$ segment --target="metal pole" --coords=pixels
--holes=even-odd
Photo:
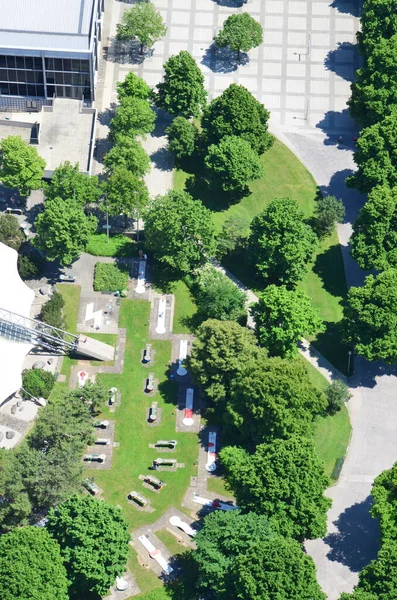
[[[107,239],[107,243],[109,243],[109,227],[108,212],[107,197],[107,193],[105,197],[106,199],[106,225]]]
[[[352,352],[350,349],[348,352],[348,363],[347,376],[350,376],[350,364]]]

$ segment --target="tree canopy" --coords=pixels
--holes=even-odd
[[[138,135],[144,135],[150,133],[154,130],[156,116],[150,105],[146,100],[136,97],[127,97],[123,99],[121,103],[117,108],[114,116],[109,125],[111,137],[116,141],[119,135],[133,136]],[[140,4],[136,6],[142,6],[145,4]]]
[[[253,220],[251,226],[251,235],[249,241],[249,247],[258,271],[268,283],[284,284],[288,287],[294,286],[301,280],[307,271],[307,264],[312,258],[317,245],[317,238],[311,227],[304,222],[304,215],[295,201],[288,198],[273,199]]]
[[[171,124],[166,130],[169,148],[179,159],[184,157],[191,156],[195,149],[197,134],[197,129],[194,124],[183,117],[176,117]]]
[[[237,59],[240,60],[240,55],[241,51],[246,52],[260,45],[263,41],[263,31],[261,25],[247,13],[241,13],[229,16],[225,21],[222,28],[215,39],[216,45],[220,47],[230,47],[233,51],[237,52]]]
[[[208,144],[217,144],[223,138],[227,136],[236,136],[249,142],[251,146],[258,154],[262,154],[272,146],[274,139],[268,132],[268,121],[270,114],[265,108],[245,87],[232,83],[222,94],[213,100],[205,110],[202,121],[202,127],[204,131],[204,136]]]
[[[0,242],[18,251],[22,244],[26,240],[26,236],[20,226],[18,219],[14,216],[9,214],[2,214],[0,217]]]
[[[345,209],[342,201],[331,195],[327,195],[318,199],[315,206],[316,224],[320,235],[330,235],[336,224],[341,223],[345,215]]]
[[[361,19],[361,30],[357,34],[361,52],[365,57],[369,57],[373,49],[379,42],[382,38],[389,39],[397,33],[397,17],[394,0],[366,0],[363,4]]]
[[[143,54],[144,48],[150,48],[160,39],[166,34],[167,30],[161,15],[156,9],[152,2],[142,2],[136,4],[124,12],[122,18],[121,23],[117,24],[117,38],[121,41],[130,41],[137,40],[140,45],[140,53]]]
[[[32,191],[42,187],[42,179],[46,165],[45,161],[39,154],[36,147],[31,146],[23,141],[22,137],[18,136],[9,136],[0,141],[0,180],[4,186],[11,188],[18,188],[21,196],[28,196]]]
[[[249,193],[248,183],[263,176],[264,172],[258,155],[252,148],[249,142],[237,136],[226,136],[220,140],[219,144],[213,144],[209,146],[205,160],[205,164],[207,176],[213,187],[220,188],[225,192],[229,192],[233,194],[245,194]]]
[[[88,203],[97,202],[102,194],[102,190],[97,176],[90,176],[80,172],[79,163],[73,164],[66,160],[55,169],[50,182],[45,188],[45,192],[46,200],[60,199],[65,200],[74,200],[79,206],[83,207]]]
[[[324,412],[326,405],[325,395],[312,385],[309,379],[305,365],[299,360],[284,360],[280,358],[267,358],[263,357],[259,359],[248,360],[235,378],[226,407],[225,420],[230,429],[227,437],[242,443],[246,448],[253,449],[258,444],[271,441],[277,438],[287,438],[295,434],[304,435],[310,435],[312,430],[312,424],[316,416]]]
[[[275,439],[271,444],[260,444],[252,455],[241,448],[227,446],[221,450],[220,457],[226,472],[226,479],[236,497],[237,504],[245,511],[253,511],[267,516],[272,529],[284,536],[295,538],[300,541],[322,537],[326,532],[326,514],[331,505],[331,500],[322,495],[329,484],[323,464],[318,457],[312,441],[301,436],[292,436],[289,440]]]
[[[251,313],[255,321],[257,335],[261,345],[267,349],[270,356],[280,356],[284,358],[290,358],[298,354],[297,343],[304,335],[311,335],[325,328],[317,311],[313,306],[311,300],[302,289],[288,290],[285,285],[277,286],[273,284],[266,287],[260,296],[259,301],[251,306]]]
[[[395,463],[392,468],[384,471],[375,479],[372,489],[372,494],[374,502],[371,511],[372,516],[379,518],[382,540],[384,541],[391,539],[397,540],[397,463]]]
[[[218,511],[207,516],[204,520],[204,526],[196,536],[197,550],[192,554],[199,571],[198,588],[203,592],[210,591],[216,600],[234,600],[245,598],[252,600],[293,600],[299,597],[300,600],[324,600],[324,595],[316,582],[315,569],[312,559],[304,553],[299,544],[293,540],[282,538],[270,530],[266,517],[253,513],[241,514],[237,511],[225,512]]]
[[[386,269],[390,266],[397,266],[397,187],[393,188],[386,186],[377,186],[369,193],[367,201],[361,209],[353,227],[353,233],[350,240],[351,253],[362,269]]]
[[[124,572],[127,561],[130,537],[128,530],[128,524],[124,518],[121,509],[114,507],[103,501],[99,501],[92,497],[73,495],[64,502],[49,512],[47,526],[49,532],[55,540],[59,543],[72,589],[77,589],[80,595],[84,593],[93,592],[103,596],[114,582],[116,577]]]
[[[139,177],[125,167],[117,166],[111,173],[106,182],[106,203],[102,204],[103,210],[107,210],[111,215],[116,215],[124,214],[126,218],[135,216],[146,207],[149,201],[149,193],[145,182]]]
[[[397,540],[391,540],[382,544],[376,560],[374,560],[360,572],[358,585],[355,591],[351,596],[351,600],[388,600],[397,597]],[[357,594],[362,592],[368,594],[368,596]]]
[[[58,544],[51,538],[46,529],[35,527],[24,527],[15,529],[11,532],[0,536],[0,596],[2,600],[63,600],[68,600],[68,583],[65,569]]]
[[[183,50],[176,55],[170,57],[164,65],[164,81],[158,84],[155,96],[155,102],[157,106],[174,115],[179,115],[187,118],[192,117],[198,117],[207,100],[207,93],[204,87],[204,77],[194,58],[188,52]]]
[[[88,242],[89,237],[96,231],[97,225],[97,219],[93,216],[86,216],[80,206],[75,203],[74,199],[70,198],[64,200],[55,198],[46,202],[44,211],[37,216],[35,220],[35,226],[37,234],[33,242],[36,247],[45,252],[46,260],[53,261],[58,259],[62,265],[69,265],[78,258],[80,254],[85,248]]]
[[[344,323],[345,341],[354,347],[357,353],[370,360],[381,360],[394,365],[397,361],[397,269],[388,269],[375,277],[371,275],[366,278],[363,287],[351,287],[346,298],[344,314]]]
[[[123,82],[117,82],[116,87],[119,102],[121,102],[127,97],[133,97],[148,100],[151,94],[151,89],[143,79],[137,75],[131,70],[126,76]]]
[[[221,321],[210,319],[201,324],[197,330],[191,354],[188,360],[189,367],[195,380],[201,387],[206,395],[212,402],[217,403],[224,401],[230,394],[231,385],[235,378],[245,367],[246,362],[250,359],[255,360],[259,355],[266,353],[257,346],[253,332],[233,321]]]
[[[245,304],[247,298],[245,292],[239,289],[236,284],[225,275],[216,269],[212,265],[208,264],[202,267],[196,275],[195,288],[195,297],[200,313],[208,319],[218,319],[223,321],[234,320],[238,321],[242,319],[246,316]]]
[[[166,195],[155,198],[149,205],[145,215],[145,234],[146,246],[153,254],[156,259],[167,265],[176,272],[183,273],[188,273],[206,262],[207,256],[212,256],[215,250],[214,229],[210,211],[202,205],[200,201],[194,199],[185,192],[170,191]]]
[[[151,160],[140,142],[132,137],[120,134],[116,136],[116,142],[115,144],[104,157],[104,163],[109,173],[111,173],[118,168],[125,168],[137,177],[142,177],[150,171],[151,167]]]
[[[356,172],[346,180],[348,185],[355,188],[364,193],[370,192],[374,187],[382,185],[387,185],[391,187],[397,186],[397,156],[395,150],[397,135],[397,105],[382,120],[362,130],[360,136],[357,141],[357,150],[354,154],[354,159],[358,168]]]

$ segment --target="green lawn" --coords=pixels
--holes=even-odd
[[[121,505],[132,529],[157,520],[165,510],[174,504],[179,506],[189,484],[190,476],[197,470],[198,438],[197,434],[175,433],[175,407],[177,399],[177,384],[168,379],[168,367],[171,355],[171,341],[155,341],[151,343],[156,352],[155,363],[148,369],[141,365],[141,352],[148,340],[148,326],[150,305],[147,301],[133,300],[122,300],[118,326],[127,328],[127,336],[124,373],[119,375],[100,375],[107,387],[115,386],[121,390],[122,396],[121,406],[113,413],[109,413],[107,406],[102,414],[102,418],[110,418],[116,421],[115,441],[120,442],[120,447],[113,449],[112,469],[101,471],[86,470],[104,490],[104,498],[114,505]],[[158,494],[144,488],[138,478],[139,474],[149,473],[148,468],[158,455],[157,451],[149,448],[148,444],[159,439],[178,439],[177,451],[173,456],[186,467],[175,472],[161,472],[161,477],[168,485]],[[132,490],[137,490],[150,499],[155,512],[151,513],[137,511],[127,500],[127,494]],[[146,412],[153,400],[157,401],[162,412],[160,425],[156,427],[149,427],[146,421]],[[154,372],[159,381],[159,391],[153,398],[147,397],[143,391],[144,380],[148,375],[149,370]]]
[[[171,553],[173,555],[179,554],[183,552],[187,549],[182,543],[178,541],[176,537],[170,532],[166,529],[162,529],[155,532],[155,534]]]
[[[274,198],[289,197],[296,200],[308,220],[313,215],[316,197],[318,193],[316,184],[312,176],[294,154],[277,139],[274,145],[261,159],[265,174],[263,178],[250,184],[251,193],[240,202],[225,208],[221,206],[217,208],[212,194],[210,198],[206,196],[203,186],[196,188],[203,195],[199,197],[212,209],[214,223],[218,232],[229,216],[236,216],[247,223],[247,227],[254,216],[263,210],[264,206]],[[341,252],[336,233],[334,231],[331,236],[321,241],[319,249],[307,274],[300,285],[311,297],[326,325],[325,333],[319,333],[311,338],[314,346],[333,364],[344,373],[347,367],[347,348],[341,343],[339,325],[342,315],[341,300],[346,294],[346,285]],[[263,289],[263,283],[256,277],[243,252],[234,254],[225,264],[238,278],[259,294]],[[184,189],[188,176],[184,171],[176,170],[174,177],[174,187],[178,190]]]
[[[190,333],[194,325],[195,321],[195,317],[197,313],[197,308],[188,286],[182,281],[177,281],[173,289],[173,292],[175,296],[175,304],[173,326],[173,333],[177,334]]]
[[[224,478],[221,476],[213,477],[211,476],[207,481],[207,489],[212,492],[228,497],[233,498],[233,493],[229,491],[226,487]]]

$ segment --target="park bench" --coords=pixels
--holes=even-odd
[[[152,486],[156,491],[159,491],[166,485],[165,482],[151,475],[146,475],[148,476],[145,476],[143,481],[148,484]]]

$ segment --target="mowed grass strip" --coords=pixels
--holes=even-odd
[[[318,189],[313,177],[299,160],[284,144],[276,140],[272,148],[260,158],[264,169],[264,177],[250,184],[251,193],[239,202],[226,208],[221,206],[218,211],[214,207],[215,203],[212,194],[210,205],[216,230],[220,231],[226,219],[233,216],[247,223],[247,231],[251,221],[274,198],[288,197],[296,201],[307,219],[313,218]],[[347,291],[341,251],[335,230],[330,236],[320,241],[319,247],[307,274],[299,285],[312,299],[313,304],[318,310],[325,323],[326,331],[313,336],[310,340],[317,349],[333,364],[344,373],[347,368],[347,349],[341,341],[339,324],[342,317],[342,309],[341,302]],[[260,293],[265,287],[263,283],[256,275],[244,252],[236,252],[225,264],[240,280],[256,293]],[[177,169],[174,176],[174,189],[184,190],[189,174]],[[206,203],[205,196],[202,202]]]
[[[118,326],[127,328],[127,337],[123,375],[100,375],[102,381],[109,387],[114,386],[120,389],[122,396],[121,405],[111,414],[106,406],[100,418],[115,419],[115,441],[120,443],[119,447],[114,448],[111,470],[101,471],[86,470],[86,475],[92,477],[104,491],[104,498],[114,505],[121,505],[132,529],[155,521],[172,505],[179,506],[189,485],[190,477],[197,472],[198,447],[198,435],[191,433],[175,433],[176,418],[175,413],[177,398],[177,384],[168,378],[168,371],[171,354],[171,341],[151,341],[153,348],[156,352],[154,364],[146,368],[141,365],[141,353],[148,341],[148,330],[150,307],[149,302],[138,300],[122,300]],[[154,459],[159,456],[176,458],[178,462],[185,464],[185,468],[179,469],[175,472],[156,472],[155,475],[165,481],[167,485],[158,493],[153,492],[143,486],[137,476],[152,473],[148,469]],[[138,491],[150,500],[155,512],[151,513],[139,511],[127,501],[127,494],[133,490]],[[176,452],[160,454],[157,450],[149,448],[149,443],[154,443],[160,439],[174,439],[178,441]],[[153,401],[157,401],[161,412],[161,422],[159,426],[151,427],[147,424],[147,411]],[[149,397],[143,392],[144,382],[150,372],[154,372],[159,382],[159,390],[153,397]]]

